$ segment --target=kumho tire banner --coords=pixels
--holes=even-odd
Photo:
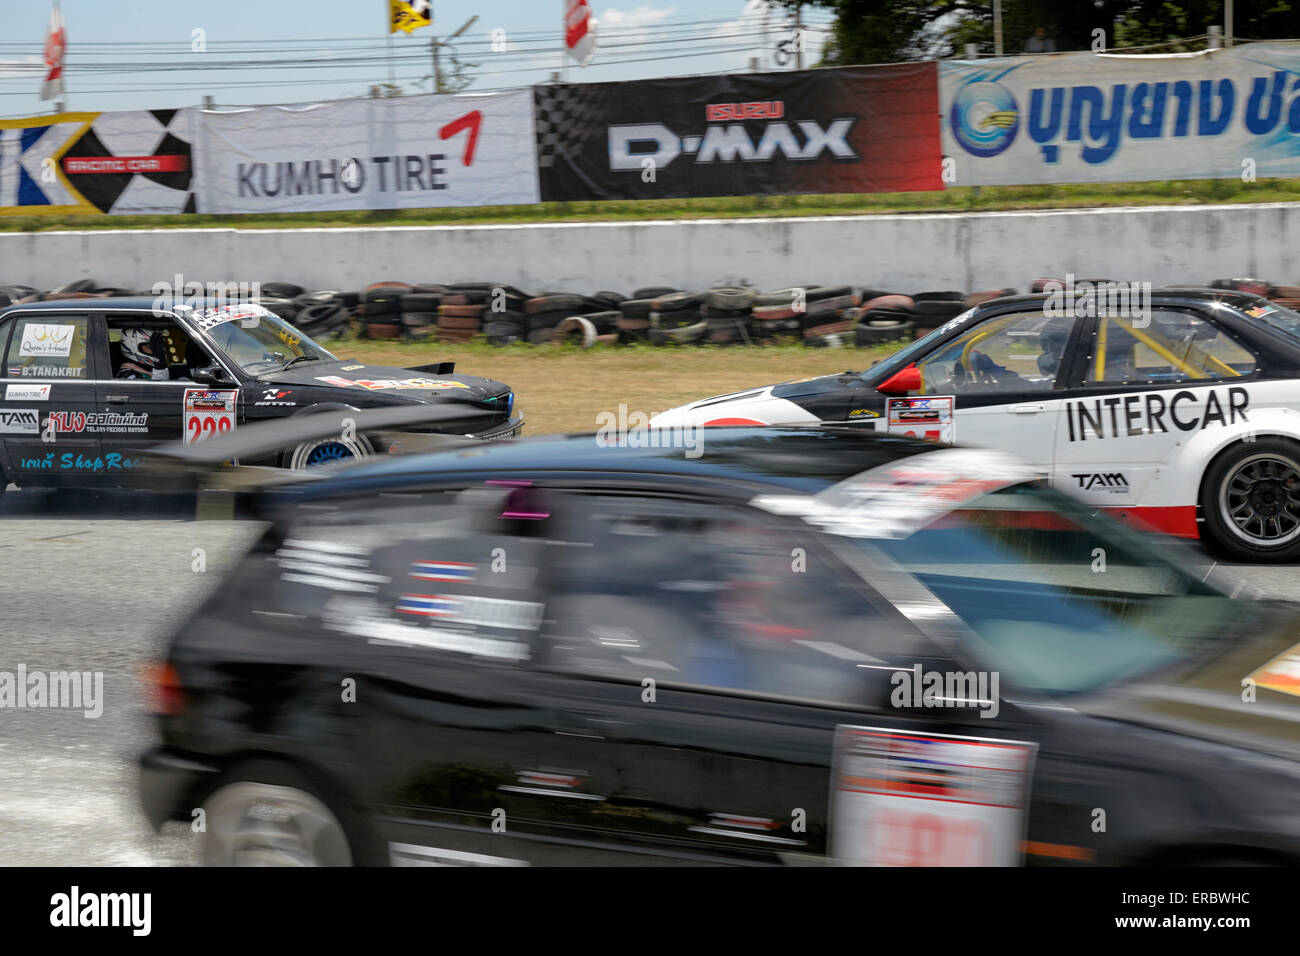
[[[581,85],[535,86],[538,158],[543,201],[631,199],[729,195],[897,191],[943,189],[937,122],[938,84],[935,62],[811,71],[692,77]]]
[[[64,215],[70,213],[163,214],[195,211],[191,179],[194,110],[155,110],[101,113],[73,112],[24,119],[0,120],[0,215]]]
[[[1300,43],[1259,43],[1225,49],[1167,56],[1081,53],[940,63],[941,120],[944,156],[955,161],[953,185],[997,185],[1238,177],[1247,169],[1260,177],[1300,177]]]
[[[536,163],[533,143],[531,91],[499,94],[467,95],[429,95],[335,101],[301,107],[268,107],[231,111],[198,111],[202,149],[196,168],[200,213],[242,213],[413,208],[537,203],[538,199]]]

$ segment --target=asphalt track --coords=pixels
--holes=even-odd
[[[195,862],[198,843],[185,824],[169,824],[156,836],[145,823],[136,805],[134,757],[151,739],[150,721],[143,708],[138,675],[141,663],[156,656],[169,630],[220,584],[221,575],[258,534],[259,523],[234,519],[218,504],[211,518],[196,521],[194,499],[126,493],[95,496],[11,492],[0,500],[0,562],[4,592],[0,604],[0,669],[101,671],[105,678],[103,715],[91,720],[78,711],[0,709],[0,859],[10,865],[175,865]],[[1300,576],[1295,565],[1278,566],[1225,566],[1226,574],[1262,590],[1267,596],[1300,601]],[[202,549],[207,570],[194,571],[195,549]],[[1212,560],[1195,548],[1191,553],[1208,570]]]

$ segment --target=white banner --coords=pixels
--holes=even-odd
[[[430,95],[336,101],[302,107],[266,107],[234,111],[199,111],[199,148],[195,150],[197,212],[226,213],[416,208],[537,203],[539,198],[531,89],[499,94]]]
[[[1258,43],[1221,50],[1165,56],[1078,53],[940,63],[941,122],[944,156],[955,161],[951,186],[1211,178],[1300,176],[1300,43]]]

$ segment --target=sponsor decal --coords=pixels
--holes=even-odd
[[[77,329],[75,325],[27,323],[24,327],[18,355],[26,357],[69,357]]]
[[[1072,477],[1076,480],[1078,489],[1086,491],[1098,488],[1114,493],[1125,493],[1129,488],[1129,484],[1125,475],[1121,472],[1104,473],[1100,472],[1090,473],[1072,473]]]
[[[142,467],[144,463],[143,459],[125,457],[119,453],[112,453],[101,456],[90,456],[69,452],[56,456],[55,452],[49,452],[44,457],[21,458],[20,469],[31,471],[49,471],[60,470],[87,471],[95,473],[111,471],[126,470]]]
[[[1020,109],[1012,92],[1004,86],[994,81],[984,80],[964,84],[953,98],[949,119],[952,134],[963,149],[977,157],[986,158],[998,155],[1013,143],[1020,128]]]
[[[863,408],[850,410],[849,415],[850,418],[881,418],[880,412],[870,409]]]
[[[146,173],[185,172],[189,167],[188,157],[183,155],[144,156],[83,158],[72,158],[64,159],[63,164],[64,171],[69,174],[106,173]]]
[[[1259,318],[1278,310],[1273,306],[1261,305],[1244,310],[1246,314],[1252,317]]]
[[[354,380],[338,376],[319,376],[317,380],[339,387],[357,387],[372,390],[406,389],[417,390],[437,390],[453,388],[468,388],[469,386],[458,381],[430,379],[426,378],[365,380]]]
[[[54,377],[83,377],[85,368],[79,367],[51,366],[42,365],[26,365],[22,366],[10,366],[9,375],[13,377],[31,377],[35,378]]]
[[[781,100],[740,103],[706,104],[706,120],[711,123],[750,119],[781,119],[785,112],[785,103]]]
[[[48,384],[25,384],[23,385],[7,385],[5,392],[5,399],[11,401],[47,401],[49,397],[52,386]]]
[[[40,429],[39,412],[33,409],[18,409],[0,408],[0,434],[39,434]]]
[[[339,367],[343,371],[351,371],[360,370],[366,367],[363,365],[347,365]]]
[[[1225,426],[1248,420],[1249,392],[1243,386],[1192,391],[1187,389],[1173,393],[1159,392],[1118,395],[1090,400],[1070,400],[1065,403],[1069,442],[1139,436],[1174,430],[1186,432],[1203,429],[1217,423]],[[1204,410],[1197,408],[1204,399]]]
[[[454,562],[415,562],[410,573],[410,577],[423,580],[440,581],[474,581],[476,576],[477,567],[474,563]]]
[[[234,390],[220,390],[186,389],[184,396],[183,427],[184,444],[190,444],[220,434],[229,433],[236,425],[236,405],[238,392]]]
[[[116,412],[92,413],[69,411],[50,411],[48,422],[55,432],[70,433],[148,433],[148,413]]]
[[[834,746],[830,834],[831,850],[836,863],[882,866],[1016,866],[1022,861],[1030,780],[1038,744],[1012,740],[902,732],[895,729],[839,725]]]
[[[887,431],[911,437],[920,438],[951,444],[954,440],[954,418],[955,398],[951,396],[920,396],[916,397],[892,397],[887,399],[886,406]]]
[[[539,603],[471,596],[403,594],[394,609],[399,613],[436,618],[455,623],[508,629],[535,630],[540,624],[543,606]]]
[[[283,398],[292,394],[292,390],[287,389],[283,390],[273,388],[263,389],[261,400],[254,403],[257,406],[272,406],[297,407],[298,402],[292,401],[282,401]]]
[[[275,318],[274,314],[260,305],[246,303],[222,306],[217,308],[194,312],[189,316],[197,326],[205,331],[219,325],[237,320],[251,323],[262,318]]]
[[[766,123],[755,140],[743,125],[707,125],[703,134],[689,133],[679,135],[662,123],[608,126],[609,169],[613,171],[642,170],[647,158],[661,171],[681,156],[693,157],[694,164],[770,162],[779,155],[788,160],[814,161],[826,153],[833,159],[854,161],[860,158],[847,141],[856,121],[856,117],[844,117],[831,121],[824,129],[816,120],[801,120],[794,124],[783,122]]]

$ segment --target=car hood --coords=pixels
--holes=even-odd
[[[823,419],[796,400],[844,391],[857,377],[841,373],[765,386],[707,398],[660,413],[650,420],[651,427],[672,427],[706,425],[770,425],[815,423]]]
[[[370,364],[346,360],[306,362],[284,371],[272,373],[261,378],[268,383],[305,387],[309,386],[337,389],[343,395],[368,394],[379,399],[385,396],[425,402],[448,400],[465,401],[483,401],[509,392],[509,387],[501,382],[477,376],[458,374],[437,374],[425,371]]]
[[[1300,618],[1292,608],[1275,607],[1266,612],[1256,637],[1235,642],[1225,653],[1156,680],[1125,685],[1076,706],[1083,713],[1140,724],[1300,761]]]

